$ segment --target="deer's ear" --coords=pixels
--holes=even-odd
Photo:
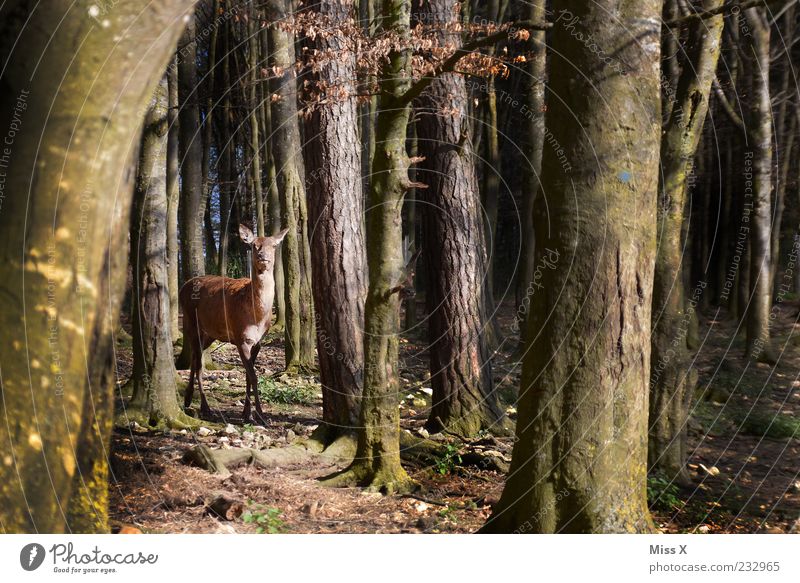
[[[251,244],[255,237],[251,229],[245,225],[240,224],[239,228],[239,232],[241,240],[247,244]]]
[[[274,236],[273,239],[274,246],[276,247],[283,241],[289,230],[288,228],[284,229]]]

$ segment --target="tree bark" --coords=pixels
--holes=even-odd
[[[682,236],[687,189],[707,112],[711,85],[714,79],[720,52],[724,16],[719,15],[703,21],[697,20],[691,24],[686,48],[687,60],[679,77],[668,119],[662,135],[660,152],[661,168],[659,190],[658,219],[659,230],[654,279],[653,296],[650,383],[650,405],[648,455],[650,469],[661,471],[671,480],[688,483],[689,479],[685,466],[687,456],[686,427],[696,374],[692,374],[691,357],[687,342],[687,333],[690,325],[682,273],[684,252]],[[704,0],[702,10],[712,10],[722,5],[723,0]]]
[[[306,164],[310,214],[314,303],[316,310],[317,350],[323,394],[323,422],[329,427],[327,439],[334,438],[337,434],[354,432],[358,424],[364,369],[363,336],[366,277],[363,227],[363,198],[361,178],[361,144],[358,133],[358,111],[355,82],[355,56],[336,35],[317,35],[310,45],[316,50],[337,55],[337,59],[326,62],[311,79],[331,88],[332,96],[321,104],[310,104],[311,113],[306,125],[308,139],[304,149]],[[309,9],[326,17],[334,27],[353,17],[355,2],[326,0],[310,4]]]
[[[429,187],[420,191],[426,203],[421,210],[423,217],[423,247],[427,250],[428,286],[426,297],[429,312],[430,363],[433,403],[426,427],[431,432],[447,430],[466,437],[473,437],[483,430],[502,431],[503,416],[493,385],[491,361],[486,336],[489,319],[482,302],[487,265],[479,191],[469,133],[466,84],[463,75],[456,73],[445,73],[437,76],[415,104],[418,116],[418,145],[421,156],[425,158],[418,176]],[[460,22],[460,17],[450,0],[428,0],[422,7],[419,20],[440,30],[437,34],[438,45],[460,47],[460,37],[446,33]]]
[[[250,168],[253,182],[257,233],[258,237],[264,237],[266,233],[262,181],[261,154],[261,139],[258,118],[261,107],[259,96],[259,76],[258,72],[259,60],[259,38],[257,25],[258,17],[252,3],[249,9],[249,18],[247,26],[248,38],[249,96],[250,117],[249,115],[250,136],[251,164]]]
[[[181,270],[182,282],[205,274],[204,235],[204,219],[206,200],[203,190],[202,165],[203,154],[199,108],[197,69],[196,58],[197,49],[196,36],[196,16],[192,14],[178,44],[178,55],[179,127],[180,172],[181,180],[180,207],[181,228],[180,237]],[[184,340],[181,352],[176,363],[177,368],[188,369],[190,362],[190,343]]]
[[[174,56],[167,70],[169,107],[167,112],[168,124],[167,159],[167,246],[168,274],[170,301],[170,320],[171,336],[174,341],[181,336],[179,320],[179,313],[180,309],[178,300],[179,282],[179,260],[178,213],[180,197],[179,179],[180,167],[179,136],[179,107],[177,61]]]
[[[267,4],[269,18],[274,23],[269,27],[270,65],[277,74],[271,81],[273,134],[272,149],[281,199],[282,227],[290,230],[283,243],[282,256],[285,282],[286,326],[285,330],[286,370],[300,372],[312,370],[315,366],[315,344],[313,302],[311,284],[311,262],[307,219],[306,196],[304,183],[297,103],[297,91],[295,67],[294,35],[283,30],[275,23],[285,19],[289,13],[288,0],[270,0]]]
[[[525,164],[525,189],[523,193],[522,242],[522,270],[517,289],[517,312],[520,340],[520,347],[525,346],[527,333],[526,318],[529,306],[536,289],[534,279],[535,259],[534,206],[541,184],[541,169],[545,132],[545,83],[547,72],[546,35],[545,31],[531,32],[531,45],[533,53],[529,65],[530,85],[528,89],[528,106],[524,114],[528,122],[529,144],[527,151],[528,159]],[[534,22],[545,22],[546,9],[544,0],[532,0],[529,9],[529,19]]]
[[[327,480],[328,485],[356,485],[383,492],[405,492],[414,485],[400,463],[398,394],[399,390],[398,340],[400,320],[400,301],[398,285],[405,280],[402,247],[402,202],[407,189],[411,186],[408,175],[410,161],[406,151],[406,141],[410,107],[403,97],[410,85],[410,51],[398,50],[391,53],[379,79],[380,87],[374,147],[373,174],[370,185],[366,216],[367,254],[369,284],[365,307],[364,362],[364,385],[356,454],[352,463],[344,472]],[[411,0],[382,0],[379,23],[383,31],[391,31],[401,42],[410,40]]]
[[[114,394],[116,363],[114,349],[114,331],[119,329],[119,319],[128,272],[128,253],[117,251],[128,248],[129,218],[130,209],[128,205],[117,205],[103,234],[104,263],[98,288],[100,292],[96,320],[89,350],[90,359],[86,368],[89,376],[88,393],[83,402],[82,420],[76,453],[76,469],[73,479],[73,489],[67,508],[67,531],[81,534],[106,533],[110,532],[108,503],[109,497],[109,443],[114,420]]]
[[[535,294],[528,322],[531,335],[524,362],[512,466],[501,498],[484,532],[648,532],[654,529],[647,510],[646,483],[648,389],[650,354],[650,316],[655,246],[659,138],[661,125],[659,78],[661,3],[656,0],[583,2],[576,0],[562,3],[555,15],[570,24],[556,23],[553,29],[551,58],[553,71],[552,93],[561,97],[548,104],[548,125],[569,159],[571,170],[564,170],[558,151],[546,147],[543,156],[543,189],[549,216],[536,212],[537,260],[557,253],[557,268],[544,271],[540,293]],[[583,42],[592,34],[593,44]]]
[[[166,247],[167,207],[166,172],[168,90],[165,78],[157,88],[150,108],[145,117],[133,204],[131,227],[131,264],[134,278],[132,297],[133,350],[132,397],[123,414],[125,421],[136,421],[145,426],[164,426],[181,428],[187,426],[188,419],[181,410],[177,398],[176,372],[173,357],[173,347],[168,320],[170,312]]]
[[[128,214],[133,180],[131,147],[142,126],[139,114],[151,97],[180,32],[178,25],[194,2],[166,0],[157,6],[136,0],[110,6],[104,27],[88,16],[92,2],[52,3],[47,10],[29,12],[27,3],[5,3],[0,10],[2,38],[17,38],[20,49],[9,54],[7,44],[0,48],[0,60],[7,64],[0,85],[0,127],[20,126],[1,169],[7,174],[0,212],[0,317],[2,389],[0,408],[0,449],[8,463],[0,464],[0,520],[3,532],[63,533],[76,475],[75,449],[82,430],[85,399],[100,402],[111,399],[113,384],[86,374],[86,364],[108,359],[110,326],[100,325],[104,307],[119,300],[119,286],[104,287],[110,262],[105,253],[124,254],[124,245],[109,250],[101,243],[115,240],[108,229]],[[101,440],[107,445],[109,424],[101,420]],[[82,468],[93,462],[79,451]],[[91,475],[103,481],[103,471]]]
[[[770,61],[770,27],[766,20],[765,8],[750,8],[743,12],[752,31],[747,43],[753,62],[751,101],[749,108],[748,135],[753,152],[745,152],[746,158],[751,155],[753,167],[753,186],[751,198],[745,204],[752,203],[752,236],[750,240],[750,304],[747,310],[746,335],[746,356],[762,362],[775,362],[771,344],[769,325],[771,305],[771,270],[770,247],[771,239],[772,141],[773,136],[769,81]]]

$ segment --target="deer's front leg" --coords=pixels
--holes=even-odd
[[[252,372],[252,381],[251,383],[254,401],[255,410],[258,416],[263,416],[263,412],[260,401],[258,385],[258,379],[255,366],[256,360],[261,348],[260,342],[258,342],[251,348],[250,369]]]
[[[243,422],[247,423],[250,421],[251,411],[250,394],[251,386],[250,361],[252,357],[252,346],[246,343],[237,347],[246,373],[246,394],[243,415]]]

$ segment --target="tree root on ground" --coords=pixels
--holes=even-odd
[[[127,405],[125,409],[117,414],[115,421],[115,425],[119,427],[127,428],[134,422],[144,428],[152,431],[187,430],[194,430],[199,428],[203,422],[181,412],[171,416],[166,416],[145,410],[139,407]]]
[[[307,440],[299,440],[287,447],[259,450],[250,448],[212,449],[205,445],[198,445],[187,451],[183,457],[184,463],[196,466],[226,478],[231,475],[231,469],[243,465],[254,465],[266,469],[321,461],[340,466],[348,462],[352,462],[346,469],[321,479],[323,485],[333,487],[363,487],[370,491],[392,494],[405,494],[415,490],[417,486],[401,468],[387,468],[380,465],[374,469],[365,462],[353,462],[356,446],[356,437],[352,434],[339,435],[331,440],[328,436],[329,430],[322,429],[317,431]],[[403,432],[400,439],[401,457],[405,462],[422,467],[432,466],[448,452],[446,443],[418,438]],[[498,453],[489,451],[485,452],[469,451],[460,455],[461,461],[458,465],[505,473],[509,470],[509,465]]]
[[[409,477],[398,463],[396,467],[379,463],[377,470],[373,468],[368,460],[356,460],[346,470],[321,479],[321,485],[328,487],[344,488],[349,487],[360,487],[369,492],[374,492],[389,495],[396,494],[401,495],[410,493],[418,489],[419,485]]]

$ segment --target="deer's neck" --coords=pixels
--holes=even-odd
[[[271,273],[266,271],[259,273],[254,270],[253,276],[251,282],[254,303],[259,319],[267,318],[271,313],[274,296],[274,279]]]

